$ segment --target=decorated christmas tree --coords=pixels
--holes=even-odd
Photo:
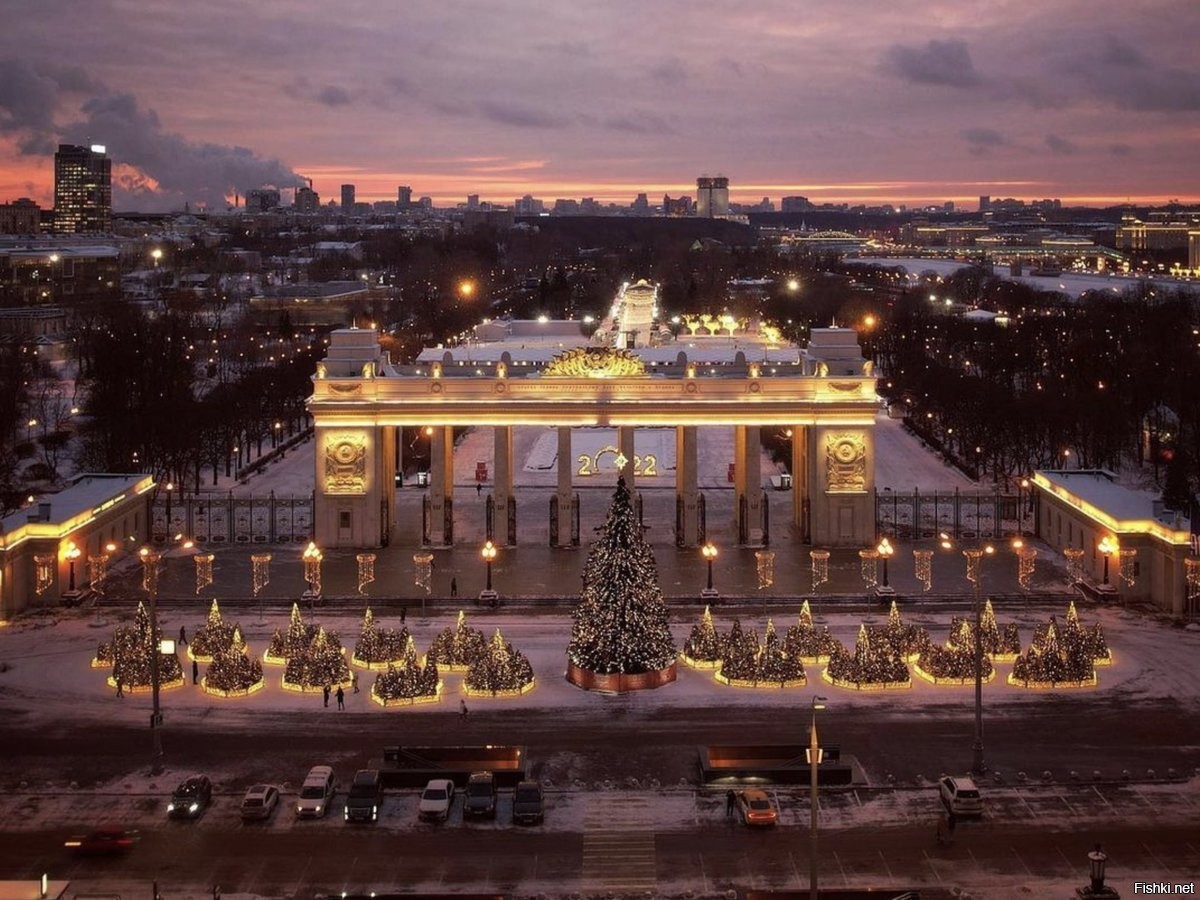
[[[262,661],[245,653],[246,647],[239,628],[235,626],[233,635],[228,645],[218,649],[207,669],[202,685],[206,692],[223,696],[239,696],[255,692],[264,686]]]
[[[213,599],[205,624],[193,634],[192,639],[188,646],[188,656],[194,660],[202,662],[211,662],[219,652],[229,649],[235,649],[239,653],[244,651],[246,643],[242,642],[240,647],[234,647],[235,634],[240,637],[240,630],[237,625],[225,622],[222,617],[217,600]]]
[[[717,677],[718,681],[742,687],[787,687],[804,685],[806,681],[803,663],[798,657],[788,657],[772,621],[768,621],[763,641],[761,645],[755,632],[742,632],[740,621],[736,620],[725,640],[725,651]]]
[[[1013,669],[1008,678],[1009,684],[1042,688],[1090,686],[1096,684],[1096,675],[1090,645],[1082,640],[1064,641],[1056,619],[1052,617],[1048,625],[1038,629],[1028,650],[1014,660]]]
[[[768,620],[762,650],[759,656],[758,679],[761,682],[777,684],[781,686],[804,684],[806,679],[803,663],[799,657],[792,657],[786,652],[784,644],[779,638],[772,620]]]
[[[987,599],[981,614],[981,642],[984,653],[1000,661],[1013,660],[1021,651],[1018,629],[1015,623],[1009,623],[1000,628],[995,615],[991,600]],[[974,651],[974,617],[965,618],[955,617],[952,620],[949,644]]]
[[[906,687],[911,687],[908,669],[891,642],[885,640],[875,645],[865,625],[860,627],[853,653],[839,646],[831,656],[824,674],[826,678],[836,685],[861,690]]]
[[[972,628],[966,620],[957,619],[947,644],[941,647],[930,644],[922,651],[914,667],[917,674],[935,683],[963,684],[975,682],[975,658]],[[990,681],[994,674],[993,664],[985,651],[981,656],[981,676],[984,681]]]
[[[314,640],[318,631],[318,625],[303,622],[298,603],[293,603],[289,623],[286,629],[277,629],[273,634],[264,658],[267,663],[283,664],[296,655],[306,650]]]
[[[1107,665],[1111,663],[1112,658],[1102,626],[1099,622],[1090,627],[1082,625],[1073,599],[1069,605],[1065,624],[1060,632],[1060,640],[1069,651],[1091,656],[1096,665]]]
[[[112,665],[112,673],[107,681],[114,686],[119,682],[125,690],[148,688],[152,685],[152,659],[162,638],[161,629],[152,634],[149,616],[143,604],[138,604],[133,623],[117,627],[111,640],[100,646],[94,665]],[[160,688],[182,685],[182,668],[176,653],[158,653],[159,677]]]
[[[479,655],[470,665],[464,681],[468,694],[479,695],[520,694],[532,689],[534,682],[533,670],[527,658],[505,641],[499,629],[497,629],[487,651]]]
[[[442,669],[454,672],[465,672],[473,660],[486,651],[487,641],[482,632],[469,626],[464,612],[460,610],[454,627],[447,627],[435,637],[427,657]]]
[[[699,623],[694,625],[681,653],[681,658],[687,665],[699,668],[714,668],[722,659],[724,640],[715,628],[709,607],[706,606]]]
[[[318,628],[316,636],[312,643],[289,657],[283,678],[284,688],[303,691],[340,686],[347,687],[352,684],[349,668],[344,657],[344,652],[337,635],[326,632],[324,628]]]
[[[905,624],[902,620],[897,602],[892,600],[887,621],[883,626],[873,626],[869,629],[871,643],[877,645],[884,644],[902,659],[909,661],[915,660],[930,643],[928,633],[920,626]]]
[[[389,663],[396,662],[403,658],[409,637],[408,629],[403,626],[398,631],[393,629],[381,629],[377,624],[372,611],[368,606],[365,612],[359,636],[352,659],[354,665],[370,668],[385,669]]]
[[[729,633],[725,636],[724,647],[719,673],[727,681],[752,681],[756,680],[760,647],[756,633],[752,630],[748,632],[743,630],[739,619],[735,618]]]
[[[592,546],[582,577],[583,584],[568,648],[569,661],[580,670],[596,674],[632,674],[658,672],[673,668],[676,651],[667,621],[667,609],[660,589],[653,552],[645,541],[624,480],[619,478],[607,519],[598,539]]]
[[[789,627],[784,635],[784,652],[791,658],[799,659],[808,664],[814,664],[827,661],[840,643],[831,635],[826,626],[817,627],[814,623],[808,600],[804,600],[797,624]]]
[[[435,701],[440,698],[441,684],[439,680],[437,664],[428,660],[422,667],[414,643],[410,635],[398,662],[389,665],[387,670],[378,676],[372,688],[372,699],[382,705],[409,705],[414,703]]]

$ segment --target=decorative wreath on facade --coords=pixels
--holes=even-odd
[[[543,370],[542,375],[548,377],[605,378],[640,376],[645,375],[645,365],[641,358],[626,349],[598,348],[573,348],[554,357]]]

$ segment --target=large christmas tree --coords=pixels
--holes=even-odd
[[[568,658],[578,668],[598,674],[635,674],[661,671],[673,665],[677,652],[667,623],[667,610],[658,581],[656,563],[651,549],[644,539],[624,479],[620,479],[601,535],[591,548],[583,575],[583,585],[568,648]]]

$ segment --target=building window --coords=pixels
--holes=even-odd
[[[339,511],[339,528],[347,530],[351,528],[351,512],[343,510],[344,511]]]

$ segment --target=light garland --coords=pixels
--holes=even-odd
[[[213,583],[213,562],[216,556],[211,553],[201,553],[194,556],[195,572],[195,591],[198,596],[204,588]]]
[[[873,549],[859,550],[861,576],[865,583],[868,590],[873,589],[878,583],[878,573],[877,573],[879,554],[877,550]]]
[[[439,700],[442,692],[442,683],[439,679],[438,665],[427,656],[425,664],[421,664],[416,651],[415,644],[410,636],[406,642],[400,662],[388,666],[387,670],[377,677],[371,691],[372,700],[382,706],[399,705],[410,705],[422,702],[435,702]]]
[[[1194,558],[1185,559],[1185,579],[1187,587],[1187,595],[1189,602],[1193,603],[1200,598],[1200,559]]]
[[[914,559],[914,568],[916,580],[922,584],[924,593],[930,591],[932,587],[932,563],[933,551],[926,549],[914,549],[913,553]]]
[[[35,593],[39,596],[46,592],[52,584],[54,579],[54,570],[57,557],[53,554],[45,555],[38,554],[34,556],[35,578]]]
[[[365,589],[367,585],[375,581],[375,570],[376,554],[372,553],[363,553],[356,556],[358,567],[358,591],[360,595],[365,596]]]
[[[89,581],[91,587],[95,590],[103,592],[103,586],[107,576],[108,564],[110,557],[108,553],[102,553],[89,557],[88,561]]]
[[[1035,548],[1022,547],[1017,551],[1018,559],[1018,583],[1022,589],[1027,590],[1031,588],[1032,580],[1035,570],[1035,565],[1038,552]]]
[[[1067,561],[1068,571],[1068,578],[1071,583],[1075,583],[1081,581],[1083,576],[1082,563],[1084,552],[1081,548],[1069,547],[1063,550],[1064,557]]]
[[[264,654],[264,662],[277,665],[286,665],[289,659],[306,651],[308,647],[316,638],[318,631],[318,626],[303,622],[298,603],[294,603],[291,612],[287,629],[276,629]]]
[[[477,655],[468,668],[463,684],[464,691],[468,696],[507,697],[520,696],[532,690],[535,684],[533,669],[526,656],[504,640],[501,631],[497,629],[487,650]]]
[[[715,669],[719,667],[724,647],[724,639],[717,631],[713,622],[710,608],[706,606],[699,623],[693,626],[690,634],[683,647],[680,658],[689,667],[700,669]]]
[[[427,594],[431,593],[432,585],[432,570],[433,554],[426,552],[422,552],[412,555],[415,568],[415,584],[417,588],[424,590]]]
[[[1135,549],[1129,549],[1121,548],[1119,551],[1119,564],[1118,573],[1120,580],[1124,582],[1127,586],[1133,586],[1136,580],[1134,575],[1135,561],[1138,551]]]
[[[258,598],[259,593],[270,583],[270,563],[273,556],[269,553],[257,553],[251,555],[252,569],[252,589],[254,598]]]
[[[143,567],[142,576],[142,589],[152,595],[157,591],[159,572],[158,564],[160,557],[159,553],[147,547],[138,552]]]
[[[150,620],[144,604],[139,603],[133,623],[117,627],[111,640],[100,644],[92,666],[99,667],[112,664],[112,672],[108,679],[109,686],[115,687],[119,681],[123,690],[135,691],[152,689],[152,654],[158,651],[161,640],[161,629],[151,635]],[[167,688],[183,684],[182,667],[176,653],[159,653],[158,658],[160,688]]]
[[[244,652],[247,648],[239,629],[235,625],[233,638],[229,645],[217,651],[201,682],[202,690],[210,694],[227,698],[247,696],[263,689],[264,682],[262,661]]]
[[[775,552],[766,550],[755,551],[758,590],[772,586],[774,582],[774,566]]]
[[[812,578],[812,593],[816,593],[818,587],[829,581],[829,564],[830,552],[826,550],[810,550],[810,555]]]
[[[974,584],[978,584],[981,576],[981,560],[985,554],[985,550],[981,548],[969,548],[962,551],[966,561],[966,578]]]
[[[403,626],[398,630],[390,629],[379,629],[372,611],[369,607],[365,611],[358,639],[351,660],[351,665],[372,670],[383,671],[393,664],[403,660],[407,645],[411,639],[407,628]]]
[[[952,627],[950,638],[944,646],[927,645],[921,652],[913,667],[914,674],[933,684],[963,685],[973,683],[975,679],[975,657],[972,628],[966,620],[956,619],[956,626]],[[980,660],[981,681],[989,682],[994,678],[995,670],[991,659],[985,653]]]
[[[449,626],[436,636],[428,653],[428,658],[440,668],[450,672],[465,673],[474,659],[486,650],[487,641],[482,632],[469,626],[464,612],[460,609],[454,627]]]

